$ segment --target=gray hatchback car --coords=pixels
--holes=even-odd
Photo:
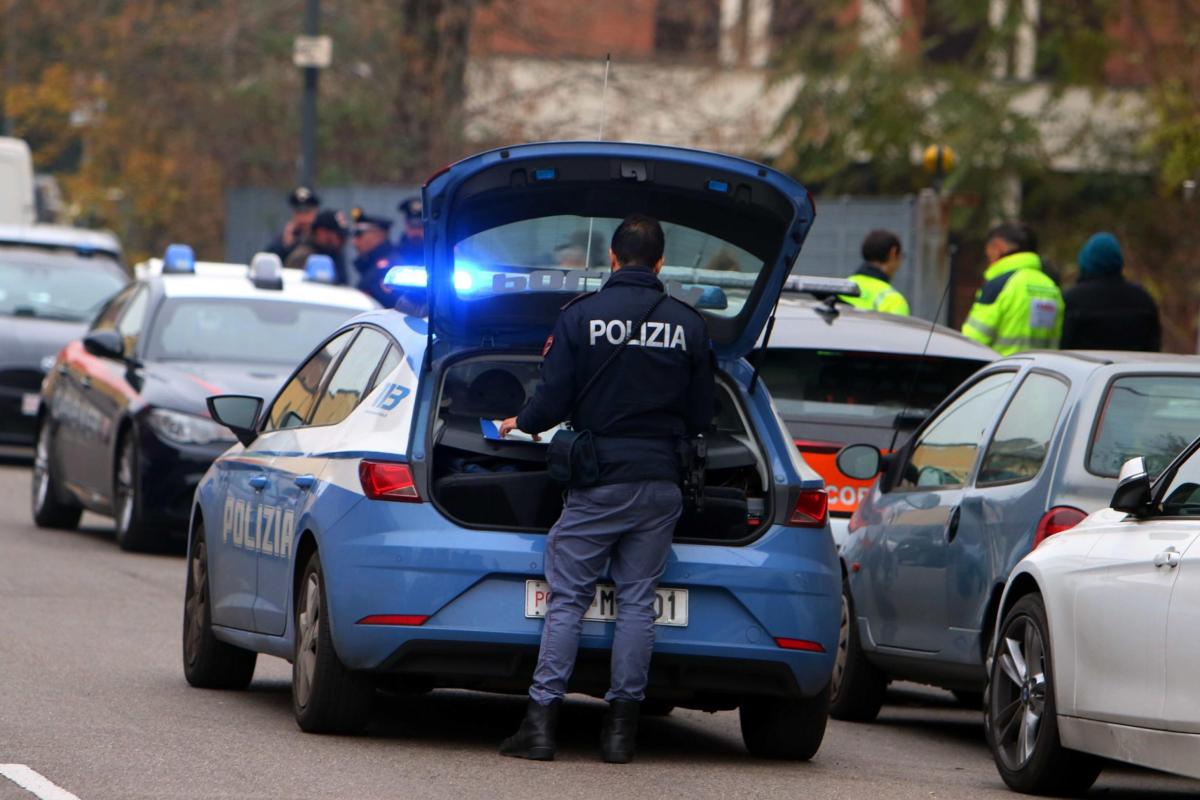
[[[840,719],[871,720],[878,714],[889,679],[906,679],[953,689],[963,702],[978,706],[985,683],[985,655],[1003,585],[1013,566],[1048,536],[1069,528],[1109,502],[1123,461],[1144,454],[1152,474],[1161,471],[1200,431],[1200,358],[1136,353],[1038,352],[1002,359],[977,372],[943,402],[893,456],[882,456],[873,445],[853,445],[839,453],[839,467],[850,476],[869,477],[882,469],[882,477],[852,517],[841,553],[844,578],[842,625],[832,691],[832,714]]]

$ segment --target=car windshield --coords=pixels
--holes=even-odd
[[[107,299],[128,282],[128,278],[121,268],[113,262],[101,257],[87,258],[63,254],[6,252],[0,250],[0,316],[32,317],[68,321],[85,321],[91,319]]]
[[[457,295],[466,298],[530,291],[585,291],[599,288],[609,274],[609,243],[621,219],[559,215],[517,221],[475,233],[456,243],[454,284]],[[660,275],[673,295],[720,316],[736,316],[764,265],[762,260],[743,249],[710,234],[672,223],[662,223],[665,236],[664,267]]]
[[[1151,475],[1158,475],[1200,432],[1200,376],[1143,376],[1122,377],[1113,382],[1102,405],[1087,463],[1089,472],[1106,477],[1117,477],[1122,464],[1130,458],[1144,456]]]
[[[809,419],[872,426],[892,426],[900,412],[924,417],[960,384],[984,364],[973,360],[931,357],[917,355],[787,348],[770,348],[765,355],[760,372],[784,419]]]
[[[350,308],[264,299],[169,298],[155,317],[146,356],[150,360],[227,361],[263,363],[297,364],[325,337],[358,311]]]

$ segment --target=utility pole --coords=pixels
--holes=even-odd
[[[304,80],[301,128],[301,152],[300,181],[301,185],[312,187],[315,181],[316,145],[315,141],[316,109],[319,68],[314,64],[303,65]],[[318,36],[320,19],[319,0],[307,0],[305,18],[305,34],[313,40]]]

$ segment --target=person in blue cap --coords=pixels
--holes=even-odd
[[[1065,314],[1061,348],[1068,349],[1110,350],[1156,352],[1161,349],[1161,328],[1158,308],[1153,298],[1139,285],[1127,281],[1123,276],[1124,257],[1117,237],[1111,233],[1102,232],[1091,235],[1077,256],[1080,276],[1076,285],[1064,294]]]
[[[391,289],[383,285],[383,280],[391,266],[395,264],[395,249],[388,236],[393,221],[385,217],[371,215],[356,206],[351,212],[352,226],[352,241],[357,255],[352,264],[358,276],[357,288],[375,299],[387,308],[393,306],[396,299]]]
[[[422,202],[421,198],[414,196],[405,199],[398,204],[397,208],[404,217],[404,226],[396,245],[397,256],[400,263],[407,265],[424,265],[424,238]]]

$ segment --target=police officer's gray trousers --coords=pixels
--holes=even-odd
[[[682,493],[676,484],[667,480],[605,485],[569,491],[563,513],[548,534],[545,553],[545,573],[550,592],[539,657],[529,695],[534,701],[545,705],[564,695],[574,666],[584,614],[593,601],[596,582],[611,558],[611,577],[616,586],[617,615],[611,660],[611,687],[605,699],[643,701],[655,635],[654,626],[656,589],[668,559],[674,527],[682,511]]]

